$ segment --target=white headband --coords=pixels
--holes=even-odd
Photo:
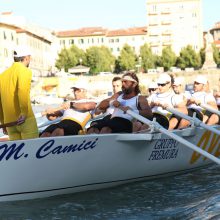
[[[135,82],[137,83],[137,81],[130,76],[129,75],[125,75],[127,76],[122,77],[122,81],[126,81],[124,80]]]

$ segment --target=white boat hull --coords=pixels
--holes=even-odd
[[[0,201],[8,201],[39,198],[96,189],[113,186],[129,182],[152,178],[164,175],[176,174],[178,172],[185,172],[211,163],[211,161],[163,134],[159,133],[147,134],[123,134],[97,135],[72,136],[64,137],[33,139],[28,140],[0,142],[0,171],[1,175],[0,188]],[[220,137],[201,128],[189,128],[184,130],[175,132],[176,134],[219,157],[220,151]]]

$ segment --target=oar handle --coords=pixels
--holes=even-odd
[[[158,122],[151,121],[136,113],[130,110],[127,110],[126,113],[130,115],[134,118],[135,118],[140,121],[150,126],[155,126],[155,130],[159,131],[164,134],[165,134],[173,139],[174,139],[181,143],[185,146],[188,147],[206,157],[220,165],[220,159],[219,159],[211,154],[202,149],[188,141],[187,141],[181,137],[167,130],[157,123]]]
[[[208,105],[204,104],[200,104],[201,107],[214,114],[216,114],[220,116],[220,111],[217,110]]]

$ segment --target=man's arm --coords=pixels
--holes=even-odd
[[[153,117],[152,111],[148,103],[147,99],[143,96],[142,95],[138,97],[138,106],[139,114],[143,116],[144,117],[149,118],[147,119],[152,119]]]
[[[96,102],[80,102],[82,103],[78,102],[71,102],[70,104],[70,108],[75,109],[81,111],[87,111],[94,110],[96,107]]]

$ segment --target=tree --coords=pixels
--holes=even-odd
[[[142,47],[141,45],[140,52],[140,56],[142,59],[142,67],[146,73],[148,69],[156,68],[155,67],[156,58],[155,56],[152,52],[151,48],[146,44],[145,43]]]
[[[217,48],[215,44],[212,44],[213,52],[213,56],[214,60],[217,65],[220,65],[220,52],[218,48]]]
[[[191,67],[196,68],[201,67],[201,59],[200,57],[195,51],[190,44],[186,47],[182,48],[180,55],[177,59],[177,66],[182,69],[184,69],[188,67]]]
[[[199,54],[200,54],[201,64],[202,66],[204,64],[205,60],[205,48],[201,48]]]
[[[56,60],[56,64],[55,64],[57,68],[61,70],[63,67],[66,72],[67,72],[69,68],[73,67],[79,64],[80,63],[80,59],[85,60],[85,55],[83,50],[81,49],[80,49],[74,45],[72,45],[70,49],[65,49],[67,48],[62,49],[60,53],[58,55],[58,59]]]
[[[85,52],[81,49],[74,45],[72,45],[69,50],[70,50],[70,55],[71,53],[74,57],[74,61],[75,59],[76,61],[74,66],[71,67],[74,67],[76,65],[83,64],[85,64],[86,59],[85,56]]]
[[[112,65],[114,65],[115,59],[110,50],[106,47],[102,46],[103,47],[99,47],[93,46],[95,47],[90,47],[90,48],[86,50],[86,65],[90,67],[90,72],[93,74],[104,71],[112,71]]]
[[[56,61],[55,65],[60,71],[63,67],[64,69],[67,73],[68,69],[72,66],[72,57],[71,57],[68,49],[64,48],[65,49],[62,49],[60,53],[58,55],[58,59]]]
[[[120,53],[120,56],[118,58],[118,64],[121,71],[135,69],[136,60],[136,56],[132,48],[127,44],[125,44]]]
[[[176,63],[177,58],[175,54],[172,50],[170,46],[163,48],[162,52],[161,61],[161,66],[164,67],[165,72],[166,71],[170,69],[170,67],[174,66]]]

